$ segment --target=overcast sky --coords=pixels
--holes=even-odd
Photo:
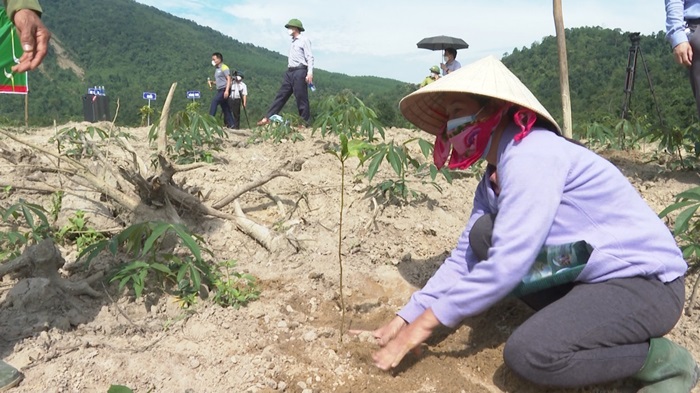
[[[462,38],[470,45],[469,49],[459,50],[457,58],[464,65],[490,54],[499,58],[517,48],[527,47],[547,36],[555,34],[551,1],[539,0],[421,0],[368,0],[345,1],[323,0],[228,0],[135,0],[169,13],[212,28],[245,43],[250,43],[287,56],[290,41],[284,26],[291,17],[301,20],[311,41],[317,68],[352,75],[371,75],[396,79],[407,82],[418,83],[429,73],[429,67],[441,62],[441,53],[417,48],[416,43],[425,37],[444,35]],[[565,27],[595,26],[640,32],[646,35],[664,30],[665,20],[664,2],[660,0],[598,0],[572,1],[562,0]],[[235,67],[235,54],[224,53],[226,62]],[[628,55],[620,52],[622,59]]]

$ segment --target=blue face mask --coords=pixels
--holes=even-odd
[[[483,109],[483,106],[478,112],[472,115],[460,117],[455,119],[448,120],[446,127],[446,133],[448,137],[457,133],[461,131],[461,129],[472,124],[476,123],[477,117]]]

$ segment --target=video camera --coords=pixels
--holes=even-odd
[[[640,41],[640,32],[632,32],[634,33],[630,33],[629,36],[630,41],[634,44],[638,44]]]

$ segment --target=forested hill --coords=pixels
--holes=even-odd
[[[43,20],[53,33],[49,56],[38,70],[30,73],[29,120],[35,126],[83,119],[83,97],[90,86],[104,85],[110,100],[111,116],[115,114],[117,98],[120,104],[117,124],[132,126],[140,124],[139,108],[146,104],[142,92],[151,91],[159,95],[154,107],[161,108],[172,82],[179,82],[172,108],[180,111],[188,102],[184,94],[189,90],[199,90],[202,94],[201,104],[208,106],[211,98],[205,79],[213,73],[210,61],[212,51],[222,52],[228,66],[245,72],[250,94],[248,114],[252,124],[261,117],[274,96],[286,67],[286,56],[249,43],[242,43],[212,29],[130,0],[62,0],[43,2],[44,12]],[[596,27],[567,29],[567,46],[574,125],[619,118],[624,96],[624,88],[630,41],[627,32]],[[673,62],[670,47],[660,32],[652,36],[641,36],[640,44],[664,119],[669,125],[684,127],[697,121],[691,93],[685,70]],[[353,77],[320,68],[314,73],[314,81],[319,89],[311,95],[312,108],[325,96],[349,90],[380,113],[380,120],[387,125],[407,125],[398,111],[398,100],[416,87],[399,81],[375,77]],[[561,110],[556,39],[550,36],[526,48],[516,49],[503,57],[504,63],[529,86],[557,120],[561,120]],[[656,114],[641,56],[638,60],[636,84],[632,99],[632,115],[655,121]],[[0,95],[0,123],[21,124],[24,118],[24,98],[18,96]],[[295,107],[292,100],[284,110],[293,112]]]
[[[616,121],[621,115],[629,53],[632,45],[629,32],[593,27],[566,29],[570,90],[574,126],[593,122]],[[663,31],[647,37],[641,34],[639,42],[641,53],[637,55],[636,78],[631,98],[632,116],[641,121],[646,116],[649,124],[658,124],[658,117],[642,57],[645,61],[662,116],[668,126],[685,127],[697,122],[694,101],[688,79],[687,70],[674,62],[670,45],[666,40]],[[555,36],[549,36],[527,48],[517,49],[503,57],[503,61],[533,92],[558,121],[562,120],[561,99],[559,88],[559,63]]]
[[[30,73],[29,115],[31,124],[50,124],[55,119],[60,123],[70,120],[83,120],[82,97],[90,86],[104,85],[110,101],[112,117],[115,113],[117,97],[120,102],[118,124],[138,125],[140,121],[139,108],[147,103],[142,97],[145,91],[157,92],[158,96],[154,106],[161,108],[172,82],[179,82],[173,106],[175,111],[183,109],[188,102],[185,96],[187,90],[199,90],[202,94],[201,103],[208,107],[211,95],[205,80],[214,73],[210,63],[212,51],[224,54],[224,62],[234,69],[244,71],[250,95],[248,114],[252,122],[260,117],[271,101],[278,87],[287,64],[286,56],[246,43],[242,43],[212,29],[130,0],[54,0],[42,2],[44,22],[53,34],[49,56],[39,70]],[[312,107],[323,95],[337,93],[344,89],[352,90],[369,105],[381,110],[384,122],[391,122],[400,116],[397,109],[399,99],[414,88],[408,84],[390,79],[374,77],[356,77],[325,71],[322,67],[314,72],[314,82],[319,88],[312,98]],[[24,99],[18,96],[0,95],[0,121],[8,122],[24,121]],[[288,107],[295,108],[293,100]]]

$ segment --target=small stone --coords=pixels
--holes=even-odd
[[[285,391],[287,387],[287,384],[283,381],[279,381],[277,384],[277,390],[281,391]]]
[[[273,389],[277,389],[278,385],[276,381],[273,380],[268,378],[268,379],[265,380],[265,385],[270,388]]]
[[[317,333],[313,330],[306,332],[303,336],[304,341],[308,342],[312,342],[316,340],[318,337]]]

